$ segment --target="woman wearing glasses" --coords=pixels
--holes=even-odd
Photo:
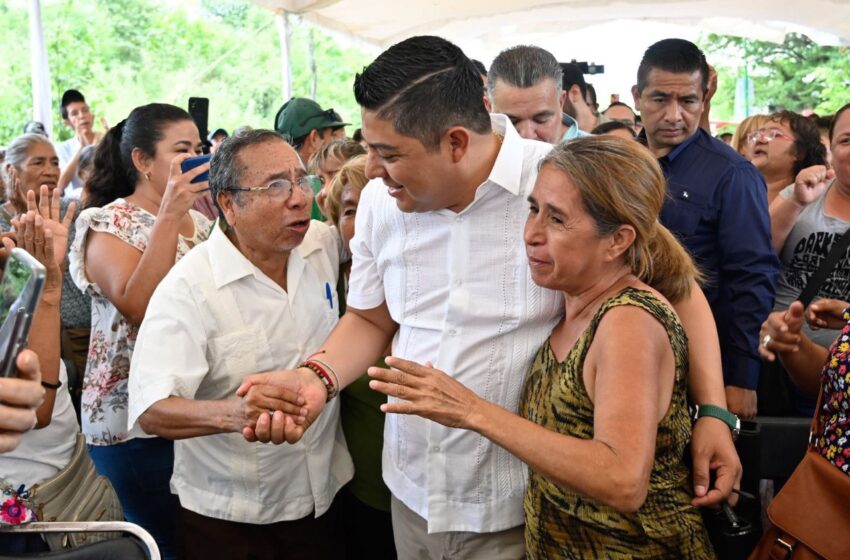
[[[86,208],[76,222],[77,233],[70,255],[71,272],[76,285],[92,297],[92,329],[82,397],[82,428],[98,471],[110,479],[118,493],[128,520],[146,528],[156,539],[164,558],[175,556],[173,548],[176,502],[168,487],[174,460],[171,440],[141,437],[127,432],[127,380],[136,337],[152,293],[177,260],[206,238],[212,224],[200,214],[190,209],[208,183],[190,181],[208,169],[208,163],[182,174],[179,162],[200,152],[201,142],[198,130],[187,111],[170,105],[152,104],[134,109],[126,120],[109,130],[97,149]]]
[[[850,226],[850,110],[849,104],[841,108],[836,115],[829,133],[833,156],[833,169],[829,169],[822,163],[800,170],[793,184],[782,190],[770,206],[772,240],[781,262],[781,273],[777,282],[774,311],[786,310],[795,301],[834,243]],[[821,286],[816,298],[849,300],[850,269],[840,261]],[[814,400],[803,396],[794,384],[789,384],[792,395],[791,410],[771,410],[765,407],[778,403],[760,403],[760,411],[782,414],[811,415]],[[834,329],[811,330],[808,326],[803,326],[803,334],[817,344],[827,349],[840,332]],[[761,341],[766,350],[771,351],[771,338],[767,337]],[[775,373],[785,375],[781,369]]]
[[[783,189],[794,182],[794,179],[802,169],[815,165],[824,165],[826,161],[826,150],[821,141],[818,129],[812,121],[794,112],[784,111],[772,114],[763,127],[748,134],[747,140],[751,148],[751,162],[762,172],[768,187],[768,204],[772,203]]]

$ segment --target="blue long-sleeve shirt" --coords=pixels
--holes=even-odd
[[[660,221],[676,235],[689,251],[705,277],[703,288],[715,318],[720,341],[725,384],[752,389],[757,388],[761,361],[758,352],[760,326],[772,309],[775,285],[780,265],[771,243],[766,184],[758,169],[722,142],[713,138],[701,128],[696,133],[659,160],[667,180],[667,198],[660,214]]]

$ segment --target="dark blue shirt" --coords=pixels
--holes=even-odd
[[[757,388],[761,361],[758,352],[760,326],[772,309],[775,285],[780,265],[771,243],[766,184],[759,171],[749,162],[721,141],[713,138],[701,128],[696,133],[659,160],[667,180],[667,196],[659,220],[677,236],[689,251],[705,277],[703,289],[713,312],[719,335],[725,384],[752,389]]]

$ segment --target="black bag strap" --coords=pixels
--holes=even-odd
[[[810,277],[806,285],[797,299],[802,302],[804,307],[807,307],[816,296],[825,280],[832,272],[850,245],[850,229],[848,229],[834,242],[828,254],[814,274]]]

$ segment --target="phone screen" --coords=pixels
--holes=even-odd
[[[8,260],[0,284],[0,376],[6,377],[15,374],[14,361],[19,351],[26,346],[30,324],[42,290],[45,278],[45,268],[28,253],[16,247]]]
[[[20,307],[28,284],[33,275],[33,269],[21,260],[11,257],[5,268],[0,286],[0,324],[4,324],[12,311]]]

